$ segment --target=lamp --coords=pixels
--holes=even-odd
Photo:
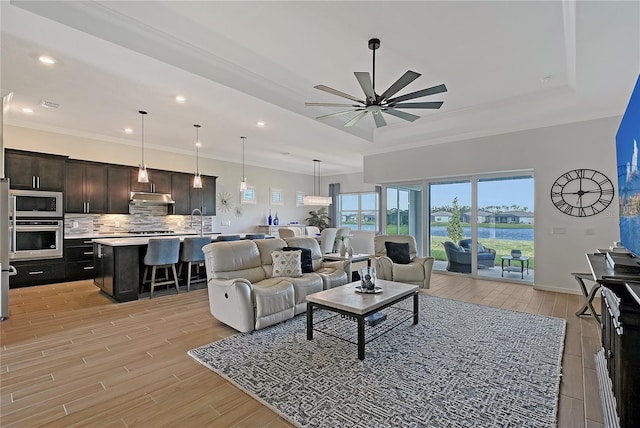
[[[193,184],[193,188],[202,188],[202,180],[199,171],[199,148],[201,145],[199,138],[199,131],[200,125],[196,124],[193,125],[196,129],[196,140],[195,144],[196,148],[196,172],[194,176]]]
[[[247,183],[245,175],[245,141],[246,137],[242,136],[241,135],[242,143],[242,174],[240,186],[240,191],[242,192],[246,191],[247,187]]]
[[[141,164],[139,165],[138,178],[138,182],[143,183],[148,183],[149,181],[148,173],[146,169],[146,166],[144,162],[144,116],[148,113],[145,111],[138,111],[141,115]]]
[[[314,159],[314,195],[307,195],[303,197],[303,205],[308,206],[327,206],[332,204],[332,198],[328,196],[324,196],[316,195],[316,165],[318,170],[318,190],[320,190],[320,160]]]

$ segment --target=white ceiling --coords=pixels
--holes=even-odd
[[[246,136],[246,164],[313,174],[313,159],[322,159],[322,175],[362,171],[362,155],[622,114],[640,70],[640,1],[469,1],[352,1],[278,1],[139,1],[22,1],[1,2],[1,94],[14,93],[5,121],[11,124],[139,145],[140,109],[150,112],[145,119],[145,145],[183,153],[194,153],[195,123],[201,124],[202,156],[235,162],[241,162],[241,135]],[[445,101],[441,110],[412,110],[422,118],[412,123],[386,115],[388,126],[376,129],[370,114],[352,128],[343,128],[350,115],[319,122],[315,117],[340,110],[335,108],[305,107],[304,102],[344,102],[341,98],[313,89],[320,83],[356,96],[363,94],[352,72],[371,71],[372,58],[366,42],[374,36],[382,40],[376,55],[376,88],[382,92],[409,69],[423,74],[397,95],[444,83],[450,91],[415,101]],[[43,53],[57,58],[57,65],[45,66],[37,60]],[[61,104],[56,110],[38,106],[43,99]],[[187,97],[187,104],[177,104],[173,99],[178,93]],[[35,110],[30,116],[21,112],[27,105]],[[136,130],[131,136],[123,133],[126,126]],[[262,129],[256,126],[259,119],[267,123]]]

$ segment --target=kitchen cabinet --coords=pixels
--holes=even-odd
[[[9,277],[9,282],[10,288],[25,287],[29,286],[47,284],[61,282],[65,281],[65,264],[63,259],[45,259],[34,261],[12,261],[10,264],[16,268],[17,274]]]
[[[180,173],[173,173],[171,179],[171,191],[172,199],[176,202],[171,209],[173,214],[182,215],[186,215],[190,214],[190,205],[189,201],[191,184],[193,175]]]
[[[107,211],[111,214],[129,214],[129,208],[131,185],[130,173],[131,168],[123,166],[109,165],[107,172]]]
[[[197,208],[201,210],[203,215],[210,216],[216,215],[216,181],[217,177],[213,176],[201,176],[203,185],[202,189],[196,189],[190,186],[190,208],[189,212]]]
[[[144,251],[146,245],[116,246],[112,246],[94,243],[94,284],[100,288],[103,292],[120,302],[132,301],[138,299],[138,289],[141,280],[139,262],[142,258],[139,252]]]
[[[146,192],[170,194],[171,192],[171,173],[166,171],[154,170],[148,169],[149,183],[138,183],[138,168],[131,168],[131,192]]]
[[[64,191],[65,183],[66,156],[62,156],[7,149],[5,152],[5,174],[10,180],[11,189],[34,189],[46,191]]]
[[[73,160],[69,160],[66,165],[65,208],[65,213],[91,213],[100,214],[108,212],[106,187],[107,189],[107,165],[103,164]]]
[[[93,245],[90,238],[84,239],[64,239],[64,257],[66,268],[66,281],[72,281],[94,278],[93,249]]]

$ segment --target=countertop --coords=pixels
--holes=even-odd
[[[168,239],[173,238],[178,238],[182,241],[186,237],[196,237],[200,235],[196,234],[197,235],[189,234],[182,235],[174,234],[162,234],[160,235],[148,235],[130,236],[130,235],[118,237],[101,237],[92,239],[92,242],[109,246],[128,246],[147,245],[149,239],[152,238]],[[205,234],[202,236],[211,238],[212,242],[216,240],[216,238],[220,236],[239,235],[243,238],[247,233],[231,233],[225,234],[217,233],[215,234]]]

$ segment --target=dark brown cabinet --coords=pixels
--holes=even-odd
[[[64,244],[64,257],[66,268],[66,281],[89,279],[94,277],[93,250],[93,245],[90,239],[65,239]]]
[[[122,166],[109,165],[107,173],[107,191],[108,205],[107,209],[109,214],[128,214],[131,188],[131,168]]]
[[[24,261],[12,261],[11,264],[16,268],[17,274],[10,277],[9,282],[10,288],[23,287],[60,282],[64,281],[66,273],[65,268],[65,264],[63,259],[44,259],[46,260]]]
[[[152,170],[148,169],[149,183],[138,183],[138,169],[134,167],[131,171],[131,192],[146,192],[170,194],[171,192],[171,173],[169,172],[157,170]]]
[[[216,181],[217,177],[213,176],[201,176],[203,185],[202,189],[196,189],[190,186],[190,212],[197,208],[201,210],[203,215],[210,216],[216,215]]]
[[[171,209],[172,214],[182,215],[186,215],[190,214],[190,205],[189,201],[190,197],[190,189],[192,181],[192,175],[180,173],[172,173],[171,190],[172,199],[176,202]]]
[[[43,154],[31,152],[7,149],[5,152],[5,174],[10,180],[11,187],[15,189],[34,189],[46,191],[64,191],[65,183],[65,166],[67,157],[63,156]]]
[[[140,273],[139,260],[141,260],[140,253],[147,246],[111,246],[94,243],[94,284],[100,288],[103,292],[120,302],[132,301],[138,299],[138,290],[140,282]]]
[[[107,165],[103,164],[72,160],[68,160],[66,169],[65,204],[67,213],[91,213],[100,214],[108,212],[107,201]]]

